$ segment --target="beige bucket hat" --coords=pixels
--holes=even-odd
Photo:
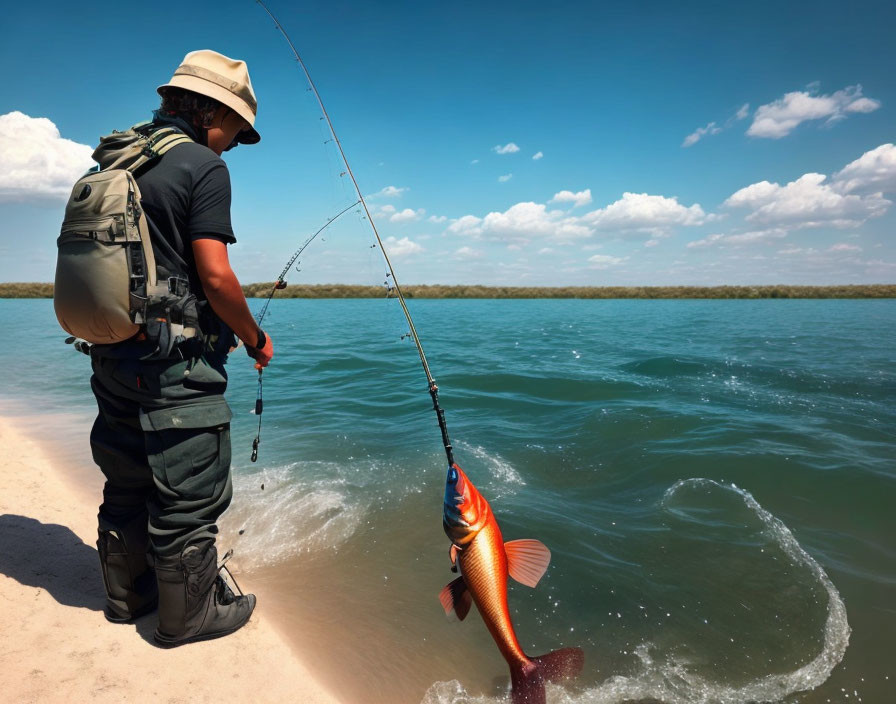
[[[249,76],[247,65],[244,61],[233,59],[208,49],[189,52],[176,70],[170,82],[158,87],[157,91],[161,94],[162,88],[175,87],[188,90],[214,99],[233,110],[249,123],[251,129],[238,133],[236,140],[244,144],[254,144],[260,141],[260,134],[253,128],[257,111],[257,101]]]

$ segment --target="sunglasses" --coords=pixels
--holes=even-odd
[[[232,141],[223,151],[229,151],[237,147],[240,142],[238,141],[240,133],[248,131],[251,127],[249,123],[244,120],[244,125],[237,134]],[[229,114],[235,112],[228,108],[228,112],[225,116]]]

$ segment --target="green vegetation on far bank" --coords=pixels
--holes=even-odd
[[[836,298],[896,298],[896,284],[876,284],[872,285],[811,286],[772,285],[762,286],[655,286],[633,287],[612,286],[596,287],[518,287],[466,285],[410,285],[401,287],[406,298],[442,299],[446,298],[527,299],[547,298],[564,299],[708,299],[809,298],[815,299]],[[276,298],[307,298],[322,299],[345,298],[383,298],[386,294],[384,287],[340,284],[296,284],[276,292]],[[47,283],[0,283],[0,298],[52,298],[54,285]],[[267,298],[274,283],[257,283],[243,286],[245,296],[252,298]]]
[[[53,284],[47,283],[0,283],[0,298],[53,298]]]

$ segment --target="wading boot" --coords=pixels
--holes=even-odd
[[[154,634],[155,642],[164,647],[173,647],[192,642],[216,638],[230,634],[248,622],[256,602],[254,594],[235,596],[219,572],[216,549],[213,543],[186,546],[180,555],[154,558],[159,594],[159,625]]]
[[[97,545],[107,597],[105,615],[108,620],[115,623],[128,623],[141,616],[154,610],[158,603],[158,593],[155,573],[147,562],[148,540],[146,534],[146,517],[144,516],[131,524],[116,529],[103,522],[99,528]]]

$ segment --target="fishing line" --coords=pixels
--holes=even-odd
[[[387,265],[391,281],[390,286],[394,289],[409,326],[409,333],[415,343],[427,380],[428,388],[433,404],[433,409],[436,413],[449,466],[454,464],[453,451],[449,438],[443,410],[439,405],[438,394],[438,387],[432,375],[420,340],[390,260],[357,181],[347,159],[340,141],[316,87],[305,64],[289,36],[279,21],[261,0],[255,0],[273,21],[275,26],[287,42],[297,62],[301,67],[310,88],[317,100],[321,113],[328,126],[334,142],[345,165],[344,175],[348,175],[352,183],[367,220],[372,230]]]
[[[267,312],[272,299],[277,291],[287,287],[286,276],[304,250],[314,241],[316,237],[344,214],[358,205],[359,201],[356,201],[331,218],[315,232],[309,236],[289,260],[274,283],[262,308],[256,318],[257,325],[261,329],[263,320]],[[257,392],[254,412],[258,417],[258,424],[257,433],[252,444],[251,462],[257,462],[258,450],[261,440],[261,431],[263,407],[263,368],[258,368]]]

